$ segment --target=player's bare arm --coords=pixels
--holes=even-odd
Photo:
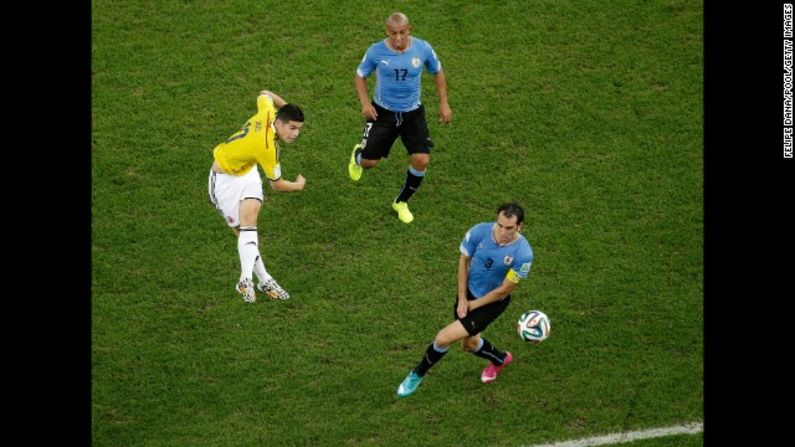
[[[457,313],[460,318],[464,318],[467,314],[469,307],[468,308],[467,291],[467,285],[469,269],[471,258],[468,256],[462,253],[459,258],[458,273],[458,298]]]
[[[272,189],[283,192],[292,192],[299,191],[303,190],[306,182],[305,178],[299,174],[293,182],[281,179],[274,181],[269,181]]]
[[[272,92],[267,90],[260,91],[260,95],[266,95],[270,96],[273,101],[274,105],[277,109],[282,107],[282,106],[286,104],[286,101],[278,95]]]
[[[472,311],[480,307],[482,307],[497,301],[501,300],[511,293],[517,284],[506,278],[500,286],[492,290],[478,300],[469,301],[469,311]]]
[[[448,102],[448,98],[445,73],[441,68],[434,76],[435,84],[439,98],[439,107],[440,121],[443,123],[450,123],[452,119],[452,112]]]
[[[377,113],[370,100],[368,94],[366,80],[355,73],[354,77],[355,87],[360,101],[362,114],[366,119],[374,121],[377,119]]]

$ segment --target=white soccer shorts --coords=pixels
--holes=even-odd
[[[241,176],[218,173],[210,170],[208,186],[208,190],[211,202],[216,208],[226,221],[229,226],[233,228],[239,226],[239,212],[240,202],[245,199],[257,199],[263,201],[264,197],[261,179],[256,164],[249,172]]]

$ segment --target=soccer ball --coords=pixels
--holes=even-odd
[[[517,331],[521,339],[528,342],[538,343],[546,339],[551,334],[551,323],[549,317],[544,313],[538,310],[530,310],[521,315],[517,323]]]

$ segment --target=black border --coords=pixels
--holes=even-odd
[[[705,406],[704,435],[705,445],[777,445],[782,435],[775,432],[788,428],[782,419],[790,403],[783,392],[789,381],[784,377],[786,360],[792,358],[788,342],[785,302],[793,287],[787,284],[792,276],[793,256],[793,219],[786,216],[792,213],[795,160],[783,158],[783,2],[762,2],[744,5],[714,1],[705,3],[705,382]]]
[[[776,445],[790,403],[784,391],[790,389],[787,362],[791,357],[786,310],[794,261],[792,208],[795,161],[782,158],[782,41],[783,1],[741,5],[709,0],[704,3],[704,74],[705,372],[705,445]],[[22,95],[28,106],[19,110],[24,119],[57,118],[51,125],[54,136],[45,175],[50,179],[40,196],[64,204],[49,205],[55,212],[45,215],[47,232],[40,250],[46,257],[25,262],[38,262],[42,273],[37,280],[56,285],[44,287],[44,297],[28,293],[17,299],[33,301],[34,306],[23,311],[34,317],[16,329],[21,337],[36,331],[44,335],[32,336],[32,365],[23,354],[21,373],[26,376],[24,390],[15,389],[27,402],[23,408],[36,437],[41,435],[79,445],[91,445],[91,3],[50,4],[45,18],[23,31],[19,40],[29,40],[15,67],[24,66],[23,79],[9,89],[33,92],[33,98]],[[41,308],[52,311],[52,321],[37,321]]]
[[[63,2],[47,5],[35,32],[45,39],[37,41],[32,52],[32,79],[36,86],[36,95],[43,97],[36,101],[34,116],[51,119],[47,124],[52,145],[46,148],[49,158],[45,169],[48,179],[45,193],[53,212],[47,216],[48,235],[44,241],[47,257],[39,262],[45,283],[46,307],[52,318],[41,345],[48,349],[36,351],[45,363],[34,379],[46,390],[43,402],[38,403],[39,417],[30,422],[36,431],[34,438],[41,436],[72,445],[92,445],[91,404],[91,293],[92,284],[91,261],[91,202],[92,198],[91,171],[92,132],[91,123],[92,30],[91,25],[91,2]]]

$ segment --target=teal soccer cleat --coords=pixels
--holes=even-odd
[[[419,376],[412,370],[409,374],[399,386],[397,392],[398,397],[406,397],[414,393],[422,381],[424,377]]]

